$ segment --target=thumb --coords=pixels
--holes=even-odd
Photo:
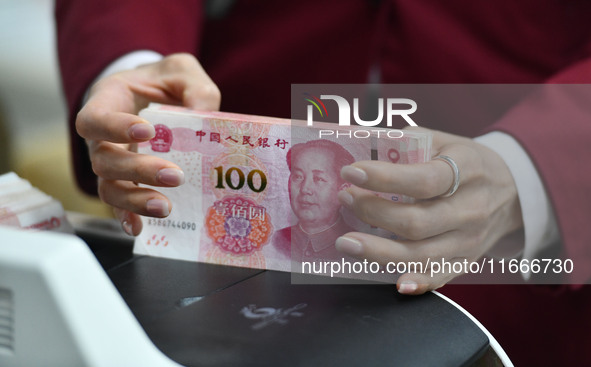
[[[182,102],[183,106],[195,109],[208,110],[219,110],[221,99],[221,95],[220,91],[216,85],[211,79],[194,56],[189,54],[175,54],[165,57],[159,64],[160,72],[165,90]]]
[[[219,111],[221,100],[221,93],[215,84],[209,78],[208,82],[204,83],[197,83],[189,84],[184,91],[182,98],[184,106],[194,109],[202,110]]]

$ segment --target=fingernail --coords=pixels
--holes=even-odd
[[[409,294],[413,293],[418,289],[418,285],[416,282],[412,281],[404,281],[399,285],[398,290],[398,292],[402,294]]]
[[[122,228],[125,232],[127,234],[131,236],[133,236],[133,232],[132,227],[128,221],[126,220],[124,220],[121,224]]]
[[[152,199],[147,201],[146,206],[146,210],[151,214],[157,217],[165,217],[169,215],[170,214],[170,210],[167,201],[159,199]]]
[[[335,243],[335,246],[337,250],[346,254],[354,256],[360,255],[362,252],[362,246],[361,242],[355,239],[345,236],[338,237]]]
[[[366,182],[368,178],[366,172],[358,167],[350,166],[344,166],[341,170],[341,177],[347,181],[352,183],[356,185],[360,185]]]
[[[157,179],[160,183],[171,186],[178,186],[184,183],[184,171],[174,168],[165,168],[158,171]]]
[[[129,128],[129,134],[133,139],[138,140],[147,140],[153,138],[155,135],[155,130],[153,126],[147,123],[136,123]]]
[[[346,206],[350,206],[352,205],[354,200],[352,196],[349,192],[343,190],[339,192],[338,192],[337,196],[339,200],[340,203]]]

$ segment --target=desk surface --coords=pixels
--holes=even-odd
[[[292,285],[289,273],[232,267],[132,255],[130,244],[110,245],[95,238],[85,238],[111,279],[154,344],[172,359],[186,366],[258,366],[265,365],[298,366],[304,365],[343,366],[375,365],[430,366],[467,366],[481,363],[481,358],[489,349],[488,337],[471,320],[451,304],[431,293],[421,296],[404,296],[397,293],[392,285]]]

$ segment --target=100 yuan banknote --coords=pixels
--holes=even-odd
[[[170,216],[164,219],[143,218],[144,229],[135,242],[134,253],[262,269],[291,270],[292,261],[332,259],[339,256],[334,247],[335,239],[348,231],[361,231],[394,236],[362,223],[338,203],[336,193],[349,185],[340,178],[340,167],[362,160],[382,160],[400,164],[426,162],[430,157],[431,135],[423,132],[407,131],[390,134],[376,132],[364,138],[354,137],[353,128],[345,129],[337,125],[321,123],[311,127],[290,120],[215,112],[204,112],[164,105],[153,104],[139,114],[152,123],[156,131],[155,138],[138,146],[139,153],[154,155],[178,164],[185,173],[185,184],[176,188],[157,188],[174,203]],[[390,200],[408,202],[413,198],[392,194],[382,194]],[[340,134],[319,135],[319,128],[334,131],[336,126]]]

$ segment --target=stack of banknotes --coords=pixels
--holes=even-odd
[[[19,227],[28,230],[48,230],[66,233],[73,233],[73,229],[66,218],[64,209],[60,202],[31,185],[29,181],[21,178],[16,173],[10,172],[0,176],[0,225]]]
[[[152,123],[156,131],[155,138],[138,146],[138,152],[163,158],[179,165],[185,174],[185,184],[175,188],[156,188],[171,200],[173,208],[169,217],[163,219],[143,218],[144,230],[136,239],[134,251],[139,254],[263,269],[292,270],[292,261],[332,259],[337,253],[334,247],[335,238],[347,232],[360,231],[385,236],[396,236],[361,222],[338,202],[336,194],[349,185],[339,175],[341,167],[361,160],[380,160],[398,164],[420,163],[430,160],[432,134],[422,131],[344,126],[328,123],[315,123],[311,127],[305,122],[256,116],[188,110],[180,107],[152,104],[139,115]],[[393,193],[375,193],[391,201],[409,202],[414,199]]]

